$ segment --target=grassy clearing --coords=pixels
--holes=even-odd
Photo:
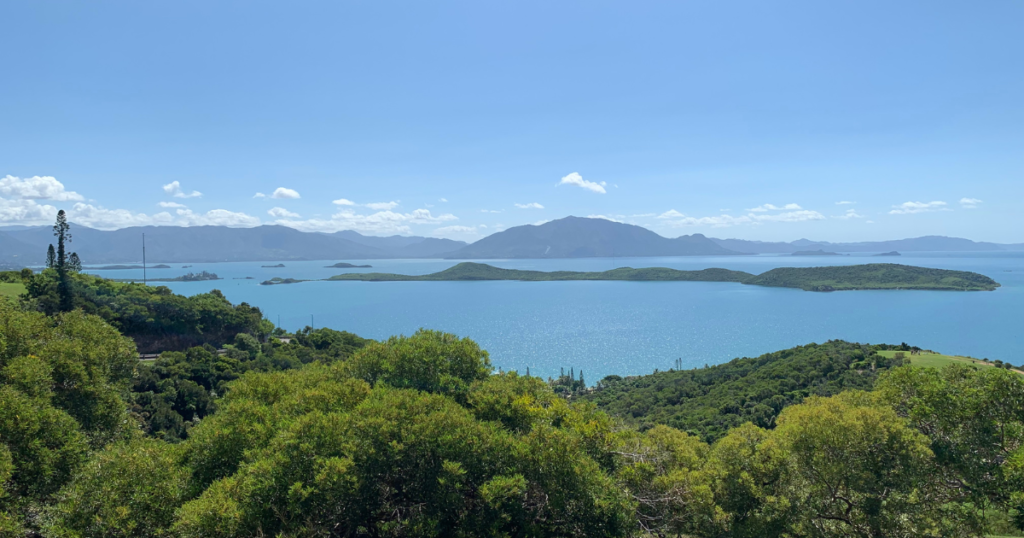
[[[974,365],[982,367],[993,367],[992,362],[986,362],[980,359],[963,356],[953,356],[926,351],[916,355],[911,355],[910,352],[903,352],[910,360],[913,366],[939,368],[952,364],[965,364]],[[888,358],[893,358],[898,351],[890,350],[886,351],[878,351],[878,354]],[[1014,371],[1024,374],[1021,370],[1015,369]]]
[[[16,298],[20,295],[25,292],[25,286],[20,283],[0,283],[0,297],[5,297]]]

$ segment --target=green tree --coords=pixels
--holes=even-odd
[[[955,507],[948,511],[950,499],[933,475],[934,459],[927,437],[913,428],[890,408],[877,405],[867,393],[849,392],[829,398],[810,397],[803,404],[786,408],[778,419],[778,427],[774,435],[791,459],[793,474],[788,495],[800,514],[793,524],[793,535],[849,537],[975,536],[980,530],[970,518],[963,519]]]
[[[780,537],[791,531],[793,522],[799,517],[798,506],[790,494],[795,470],[790,452],[781,445],[772,431],[747,423],[732,430],[712,446],[706,469],[713,492],[715,504],[721,512],[701,529],[700,536],[727,535],[736,538]]]
[[[95,455],[76,474],[73,480],[57,495],[57,503],[50,509],[45,535],[55,538],[104,538],[108,537],[145,538],[167,536],[166,530],[173,521],[175,511],[185,500],[188,470],[179,463],[176,446],[153,440],[135,439],[130,442],[113,445]]]
[[[56,253],[54,248],[51,243],[48,247],[46,257],[46,268],[51,269],[56,269]]]
[[[441,332],[421,329],[412,336],[391,337],[387,341],[371,343],[351,357],[347,363],[352,376],[374,385],[382,383],[398,388],[407,388],[450,395],[460,402],[464,402],[472,382],[486,378],[492,370],[487,352],[483,350],[472,340]]]
[[[72,252],[68,260],[68,270],[77,273],[82,271],[82,264],[80,259],[76,252]]]
[[[5,477],[0,494],[0,530],[27,527],[34,533],[39,521],[37,516],[52,499],[53,494],[69,480],[89,451],[116,439],[130,436],[134,428],[125,411],[124,395],[137,358],[133,345],[100,319],[77,311],[50,318],[40,313],[21,310],[4,301],[0,306],[0,468]]]
[[[74,308],[72,293],[71,282],[69,276],[69,266],[66,251],[66,243],[71,242],[72,238],[70,231],[70,225],[67,220],[64,210],[59,210],[57,216],[56,221],[53,227],[53,233],[57,238],[57,246],[55,262],[55,266],[58,276],[58,288],[60,311],[69,311]]]
[[[894,370],[882,378],[877,389],[880,398],[895,409],[899,415],[908,419],[913,426],[928,436],[931,450],[935,453],[936,468],[932,472],[958,499],[981,507],[994,506],[1006,510],[1010,504],[1016,506],[1019,514],[1024,504],[1010,501],[1015,496],[1023,501],[1024,477],[1016,472],[1024,461],[1024,376],[1004,369],[951,365],[941,369],[927,368],[902,368]]]

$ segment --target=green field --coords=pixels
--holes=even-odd
[[[25,286],[20,283],[0,283],[0,297],[7,297],[16,298],[20,295],[25,292]]]
[[[975,365],[985,367],[992,367],[993,363],[970,357],[945,355],[926,351],[916,355],[911,355],[910,352],[903,352],[914,366],[940,368],[952,364],[964,364]],[[877,353],[887,358],[893,358],[895,354],[900,351],[888,350],[886,351],[878,351]],[[1024,373],[1017,370],[1020,373]]]

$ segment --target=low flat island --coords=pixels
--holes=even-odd
[[[793,268],[789,267],[773,269],[759,275],[738,271],[716,268],[693,271],[685,271],[661,267],[636,269],[627,267],[601,272],[556,271],[550,272],[504,269],[485,264],[463,262],[440,272],[424,275],[405,275],[386,273],[349,273],[329,277],[328,281],[480,281],[493,280],[548,281],[597,280],[614,281],[683,281],[730,282],[760,286],[797,288],[809,291],[871,290],[896,289],[967,291],[994,291],[1000,285],[990,278],[977,273],[891,264],[873,264],[827,267]]]

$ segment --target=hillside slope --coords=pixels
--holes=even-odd
[[[784,407],[800,402],[809,395],[833,395],[847,389],[870,389],[881,372],[903,361],[880,356],[876,352],[890,346],[874,346],[838,341],[830,341],[824,344],[810,344],[750,358],[737,358],[727,363],[705,368],[660,372],[649,375],[625,378],[610,376],[599,382],[597,388],[582,397],[596,403],[601,409],[644,427],[663,424],[696,434],[710,442],[722,436],[731,428],[749,421],[766,428],[774,427],[775,418]]]

